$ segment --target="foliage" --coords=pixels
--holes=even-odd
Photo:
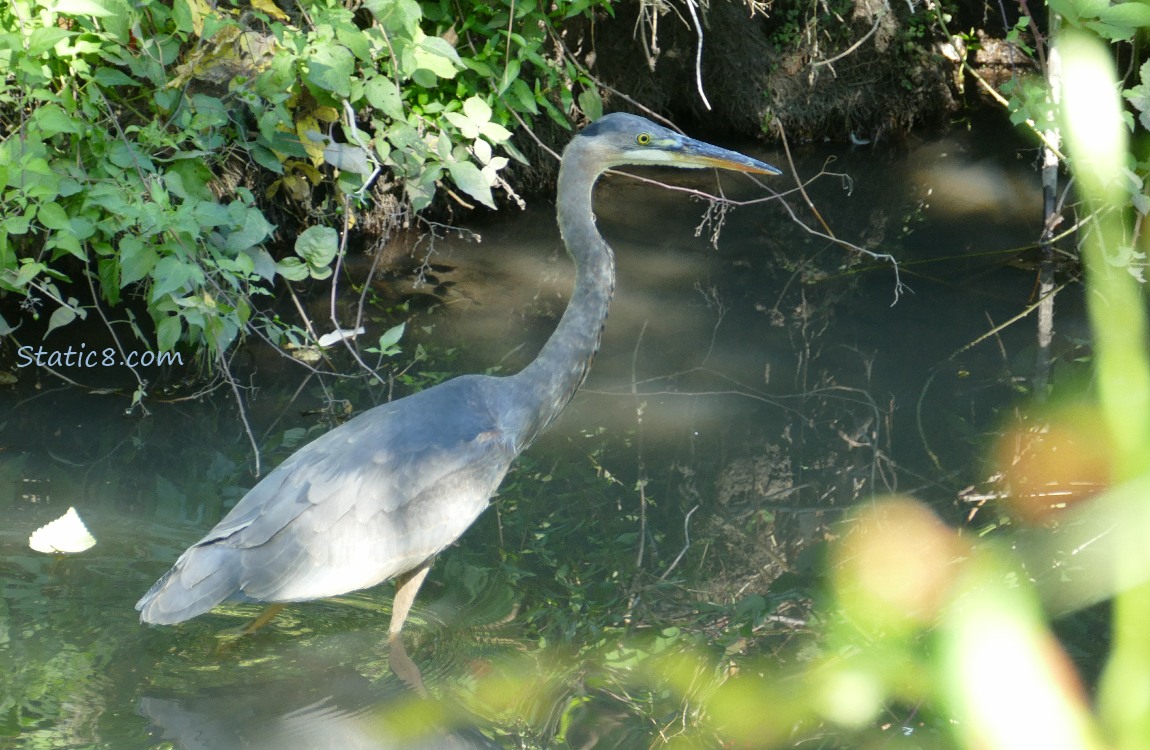
[[[1002,86],[1000,95],[984,83],[985,88],[1006,107],[1014,124],[1028,129],[1067,166],[1073,167],[1074,154],[1060,152],[1058,119],[1062,112],[1057,98],[1058,78],[1068,69],[1050,43],[1060,28],[1087,31],[1108,43],[1114,56],[1126,70],[1119,84],[1122,96],[1135,112],[1123,111],[1121,116],[1129,131],[1139,137],[1150,130],[1150,65],[1144,52],[1135,43],[1136,38],[1150,28],[1150,6],[1137,2],[1101,3],[1084,0],[1056,0],[1048,4],[1049,28],[1043,30],[1025,3],[1021,5],[1021,15],[1009,31],[1006,40],[1016,52],[1027,60],[1032,73],[1019,72]],[[1145,281],[1146,253],[1141,247],[1142,228],[1150,211],[1150,200],[1145,185],[1150,176],[1150,162],[1133,149],[1126,153],[1124,168],[1109,178],[1124,196],[1116,205],[1133,208],[1137,219],[1107,251],[1110,262],[1123,267],[1139,281]]]
[[[443,185],[460,204],[468,199],[492,208],[508,156],[522,159],[509,140],[515,119],[545,113],[565,126],[576,109],[574,79],[594,93],[594,85],[552,51],[555,24],[568,17],[610,8],[610,0],[565,0],[551,4],[474,2],[465,8],[447,0],[373,0],[357,11],[331,0],[308,0],[287,13],[268,0],[246,9],[196,0],[125,2],[121,0],[17,0],[0,7],[0,291],[16,297],[44,336],[104,305],[123,311],[134,338],[165,351],[184,343],[214,362],[245,333],[258,332],[277,344],[293,329],[265,310],[276,284],[329,278],[346,242],[346,230],[372,211],[418,212],[429,207]],[[276,233],[299,234],[294,256],[277,249]],[[11,335],[19,325],[0,318],[0,334]],[[134,317],[142,307],[151,319],[150,327]]]

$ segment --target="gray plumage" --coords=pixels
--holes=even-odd
[[[168,625],[190,619],[229,599],[269,602],[294,602],[332,596],[368,587],[399,576],[406,605],[396,604],[390,631],[397,634],[431,560],[465,531],[483,511],[514,460],[560,413],[583,381],[600,340],[614,286],[613,253],[597,231],[591,209],[593,184],[605,169],[624,164],[658,164],[683,167],[718,167],[762,174],[778,174],[770,165],[684,137],[634,115],[614,114],[603,117],[576,136],[565,151],[558,180],[557,211],[561,234],[576,266],[576,280],[567,311],[536,359],[518,374],[506,377],[466,375],[365,412],[303,447],[264,478],[205,537],[188,549],[136,605],[144,622]]]

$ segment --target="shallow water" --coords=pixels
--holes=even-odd
[[[812,176],[829,157],[840,177],[822,177],[809,191],[828,223],[843,239],[897,255],[908,291],[895,300],[895,274],[883,263],[850,264],[848,251],[798,230],[773,202],[728,211],[715,246],[701,224],[705,203],[619,177],[607,180],[598,195],[598,222],[619,258],[617,296],[594,370],[562,419],[526,456],[501,493],[501,502],[439,560],[413,612],[405,643],[430,695],[426,698],[388,667],[389,587],[290,608],[263,632],[237,640],[221,631],[245,624],[253,608],[226,608],[176,628],[149,628],[138,625],[133,602],[252,485],[250,448],[226,387],[196,401],[150,402],[151,415],[128,414],[125,395],[93,395],[25,369],[19,384],[0,393],[0,675],[0,747],[203,748],[338,748],[637,747],[648,745],[660,722],[602,685],[623,669],[538,654],[541,639],[569,654],[602,639],[602,623],[657,621],[658,575],[726,605],[770,587],[745,573],[702,518],[732,519],[763,508],[799,519],[770,529],[773,536],[813,534],[812,515],[831,513],[878,490],[913,490],[934,501],[944,515],[962,516],[955,492],[978,476],[979,441],[1032,368],[1033,323],[1029,320],[953,358],[966,344],[1027,306],[1036,277],[1006,262],[1038,234],[1040,201],[1033,156],[998,127],[984,126],[896,149],[809,148],[801,155],[800,170]],[[412,316],[407,350],[418,339],[449,369],[514,371],[531,358],[563,309],[571,271],[545,200],[520,216],[508,211],[475,228],[483,242],[437,239],[430,259],[444,288],[411,287],[430,307]],[[258,358],[261,392],[251,411],[267,470],[293,449],[279,442],[288,428],[325,429],[311,409],[326,397],[313,383],[293,402],[299,372]],[[56,558],[28,550],[27,535],[73,505],[99,542],[83,554]],[[1059,326],[1078,333],[1077,299],[1059,296]],[[714,190],[713,174],[661,174],[670,183]],[[747,200],[765,193],[745,181],[723,178],[726,195]],[[637,565],[651,584],[636,596],[631,574]],[[816,224],[793,193],[788,200],[805,223]]]

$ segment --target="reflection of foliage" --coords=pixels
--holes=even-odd
[[[116,643],[106,634],[88,634],[84,642],[60,641],[59,628],[66,626],[81,629],[81,618],[44,605],[46,589],[65,588],[49,585],[59,572],[52,573],[45,563],[48,557],[28,558],[23,570],[7,578],[0,607],[0,670],[5,675],[0,684],[0,745],[3,737],[17,737],[26,748],[76,746],[95,742],[98,736],[96,721],[104,710],[108,684],[101,674]]]

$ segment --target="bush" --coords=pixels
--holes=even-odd
[[[610,0],[560,0],[541,10],[534,4],[472,2],[465,18],[454,17],[458,2],[404,0],[369,0],[359,12],[329,0],[304,0],[290,16],[268,0],[255,0],[248,10],[195,0],[19,0],[0,7],[0,280],[0,295],[15,295],[35,320],[47,317],[45,334],[87,316],[98,303],[127,310],[134,337],[165,352],[183,344],[212,363],[248,332],[258,332],[275,344],[306,337],[301,327],[284,324],[257,304],[277,283],[328,278],[346,242],[346,229],[381,205],[407,218],[429,206],[447,181],[454,201],[495,207],[494,188],[510,189],[499,177],[509,157],[522,158],[509,141],[516,116],[530,120],[542,112],[568,127],[567,115],[576,113],[575,83],[583,82],[583,109],[598,108],[597,88],[559,53],[553,27],[564,18],[610,8]],[[300,237],[292,252],[276,242],[278,224],[283,235]],[[137,325],[131,311],[143,307],[153,325]],[[14,326],[0,316],[0,335],[12,334]]]

